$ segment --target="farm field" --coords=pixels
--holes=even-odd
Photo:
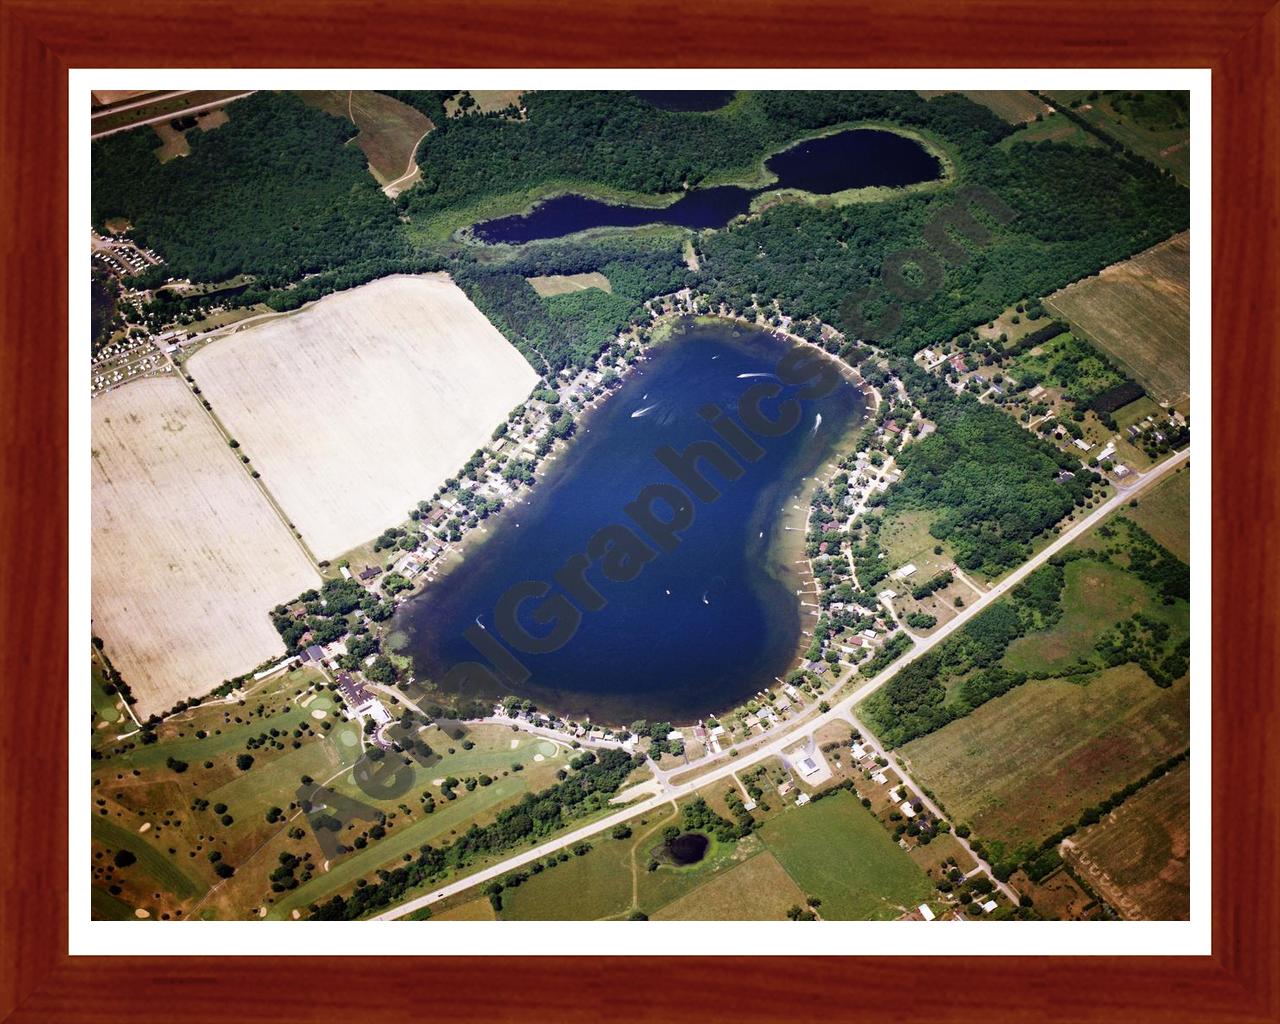
[[[1191,469],[1184,468],[1177,471],[1141,496],[1136,508],[1127,508],[1125,515],[1151,534],[1156,540],[1185,562],[1190,560],[1190,487]]]
[[[931,895],[933,888],[925,874],[871,813],[843,790],[803,808],[793,809],[767,821],[757,834],[804,893],[821,898],[820,914],[826,920],[891,920],[916,907]]]
[[[1007,122],[1013,124],[1020,124],[1033,121],[1037,114],[1047,114],[1049,110],[1047,105],[1029,92],[1018,90],[959,90],[960,94],[979,104],[986,106]],[[922,97],[927,99],[946,93],[939,91],[919,91]]]
[[[1131,259],[1104,269],[1100,274],[1075,283],[1043,300],[1046,307],[1071,323],[1073,329],[1115,358],[1153,397],[1186,413],[1190,382],[1190,235],[1184,232]]]
[[[298,93],[304,101],[332,115],[349,120],[360,130],[353,141],[368,158],[370,172],[380,185],[384,186],[412,172],[418,141],[435,126],[424,114],[392,97],[373,91],[351,90],[333,90]]]
[[[1061,679],[1030,680],[937,731],[901,747],[908,769],[922,785],[932,790],[953,820],[969,825],[995,855],[1041,841],[1063,825],[1075,821],[1083,810],[1142,776],[1157,763],[1185,749],[1189,741],[1188,679],[1184,676],[1167,689],[1158,688],[1138,665],[1126,664],[1097,673],[1086,685]]]
[[[1189,915],[1190,874],[1189,855],[1190,820],[1189,761],[1185,761],[1132,796],[1098,823],[1080,831],[1062,844],[1063,856],[1086,882],[1125,918],[1139,920],[1186,920]]]
[[[1057,102],[1067,105],[1073,100],[1083,100],[1073,111],[1135,154],[1172,173],[1184,186],[1190,182],[1190,140],[1188,98],[1185,92],[1179,96],[1153,91],[1139,92],[1107,92],[1092,97],[1075,92],[1047,94]]]
[[[94,633],[104,639],[107,653],[133,691],[140,717],[165,710],[178,700],[199,695],[283,652],[283,645],[268,616],[270,608],[317,583],[318,575],[194,398],[178,380],[140,380],[94,399],[92,409],[92,604]]]
[[[261,473],[263,481],[320,560],[333,558],[376,535],[453,474],[536,383],[536,373],[445,274],[388,277],[351,290],[327,296],[297,314],[240,331],[202,349],[186,363],[216,413]]]
[[[608,292],[612,291],[610,282],[604,274],[597,272],[591,272],[571,275],[554,275],[525,278],[538,294],[543,297],[565,294],[595,288]]]

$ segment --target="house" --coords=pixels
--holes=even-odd
[[[324,657],[324,653],[321,647],[313,644],[307,647],[302,653],[300,657],[303,662],[311,662],[320,663]]]
[[[822,541],[819,545],[819,554],[825,554],[828,550],[829,546],[828,542]]]
[[[1073,472],[1063,469],[1057,474],[1056,479],[1061,483],[1074,478],[1075,474]]]
[[[779,712],[786,712],[792,705],[792,704],[789,698],[783,697],[778,702],[776,706]]]
[[[926,921],[932,921],[935,919],[935,915],[926,904],[922,904],[917,908],[922,918]]]
[[[785,693],[795,701],[800,701],[800,696],[796,689],[790,684],[786,684],[783,689]]]
[[[1124,465],[1116,462],[1113,466],[1113,471],[1117,477],[1124,477],[1131,471]]]
[[[887,784],[887,776],[882,772],[876,772],[871,779],[879,785]]]
[[[894,575],[898,578],[904,579],[916,573],[917,568],[913,563],[909,563],[897,569]]]
[[[864,642],[863,638],[859,636],[848,637],[848,642],[850,646],[847,646],[842,648],[845,653],[851,654],[856,653],[856,649],[862,646]]]
[[[358,575],[359,580],[363,582],[367,582],[374,579],[382,573],[382,568],[375,566],[366,566]]]
[[[824,662],[820,662],[815,664],[812,670],[814,674],[821,676],[827,672],[828,668],[827,664]]]
[[[998,905],[996,901],[992,899],[981,904],[981,908],[984,912],[989,914],[996,909]]]
[[[900,805],[899,809],[904,816],[909,819],[914,817],[916,813],[910,802],[911,801],[904,800]]]
[[[1073,444],[1079,449],[1086,452],[1090,450],[1093,445],[1082,438],[1074,439]]]
[[[854,759],[860,759],[867,755],[866,747],[856,742],[851,744],[852,755]]]
[[[807,793],[801,792],[797,795],[796,806],[803,806],[809,803],[811,798]]]
[[[868,640],[875,640],[877,636],[876,632],[872,629],[865,629],[861,631],[860,636]]]
[[[441,507],[435,509],[428,515],[427,520],[430,525],[437,526],[447,518],[448,513],[445,508]]]
[[[1114,455],[1116,451],[1115,444],[1112,442],[1108,442],[1107,446],[1096,456],[1099,462],[1105,461],[1111,459]]]
[[[958,373],[963,373],[967,371],[967,367],[963,355],[957,353],[950,361],[950,365],[953,370]]]
[[[778,788],[778,792],[780,796],[785,796],[795,788],[793,784],[789,781],[782,783]]]
[[[885,430],[891,434],[900,434],[901,429],[897,424],[895,420],[888,420],[885,424]]]
[[[682,732],[678,730],[672,730],[666,735],[665,739],[669,742],[683,741],[684,737]]]
[[[343,565],[344,566],[340,566],[340,574],[344,580],[348,580],[352,579],[352,574],[347,566]]]

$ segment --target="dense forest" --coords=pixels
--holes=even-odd
[[[926,101],[913,92],[744,92],[722,109],[708,113],[661,110],[629,92],[561,91],[526,94],[527,119],[517,121],[495,114],[446,119],[423,141],[417,160],[423,168],[423,183],[402,194],[401,205],[412,216],[427,216],[494,196],[519,192],[548,183],[587,182],[626,191],[654,194],[674,193],[718,176],[750,174],[763,155],[809,132],[844,122],[874,120],[931,129],[965,144],[989,146],[1013,130],[989,110],[954,94]],[[429,115],[428,99],[413,103]]]
[[[133,238],[162,252],[168,264],[164,274],[212,282],[251,272],[267,285],[287,285],[307,274],[370,265],[409,255],[396,214],[368,172],[362,152],[345,144],[356,132],[354,125],[307,106],[291,93],[259,92],[230,106],[230,122],[210,132],[188,131],[191,155],[161,164],[154,153],[159,140],[147,129],[123,132],[95,142],[92,151],[92,217],[96,226],[115,216],[131,220]]]
[[[935,433],[904,448],[897,458],[904,477],[870,504],[883,506],[889,513],[917,508],[937,512],[929,532],[953,546],[960,567],[996,575],[1028,558],[1033,540],[1054,526],[1075,507],[1085,505],[1101,477],[1080,467],[1080,462],[1022,428],[1010,415],[965,393],[955,394],[937,377],[904,360],[894,364],[925,416],[938,425]],[[1063,468],[1075,475],[1062,481],[1056,477]]]
[[[778,205],[758,218],[700,238],[710,294],[738,308],[777,301],[783,312],[801,318],[815,315],[866,339],[873,327],[877,339],[903,355],[985,323],[1000,310],[1025,297],[1043,295],[1162,240],[1189,224],[1188,192],[1171,178],[1108,151],[1057,143],[1017,144],[1007,152],[979,145],[975,137],[965,146],[962,173],[965,184],[984,186],[1016,215],[1004,224],[976,203],[968,208],[989,237],[975,241],[951,230],[945,242],[930,241],[924,226],[957,203],[954,192],[916,193],[891,202],[824,209],[795,204]],[[882,274],[890,255],[912,250],[927,252],[940,279],[914,281],[912,290],[887,288]]]
[[[642,307],[646,299],[684,287],[694,278],[684,264],[679,242],[667,236],[594,238],[574,243],[554,242],[527,247],[498,262],[458,265],[454,276],[476,304],[513,343],[539,372],[589,364],[625,325],[646,320]],[[611,281],[612,293],[594,289],[543,299],[524,279],[529,276],[578,273],[599,270]]]

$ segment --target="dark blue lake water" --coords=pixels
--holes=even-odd
[[[500,218],[475,224],[471,230],[482,242],[520,244],[542,238],[558,237],[595,227],[631,227],[655,223],[666,223],[696,230],[722,227],[735,217],[747,212],[754,197],[762,192],[791,187],[822,195],[869,186],[902,186],[936,179],[942,171],[938,160],[916,141],[892,132],[872,129],[856,129],[804,142],[771,157],[765,165],[778,181],[755,191],[737,186],[722,186],[692,190],[668,207],[657,208],[612,204],[574,194],[547,199],[525,214]]]
[[[695,517],[672,551],[660,553],[629,582],[610,582],[594,557],[586,576],[608,603],[602,610],[585,611],[573,637],[554,653],[519,655],[533,675],[523,686],[503,685],[497,694],[462,689],[465,698],[517,693],[555,711],[623,724],[639,719],[686,721],[722,711],[748,697],[790,668],[802,640],[795,560],[802,556],[803,482],[830,458],[864,417],[865,396],[842,379],[835,391],[819,399],[800,399],[794,386],[785,387],[776,402],[792,397],[801,407],[800,425],[782,437],[758,439],[765,454],[732,483],[706,471],[722,495],[715,501],[694,500]],[[405,634],[418,677],[440,683],[450,668],[464,661],[490,662],[463,636],[478,620],[492,639],[501,633],[495,609],[505,590],[524,581],[551,581],[568,558],[587,549],[590,537],[609,524],[636,526],[623,509],[650,483],[676,483],[676,477],[654,457],[664,444],[683,452],[691,442],[716,437],[699,412],[708,402],[733,411],[747,388],[767,381],[791,345],[763,332],[726,324],[686,325],[633,373],[604,405],[581,418],[578,437],[524,500],[490,520],[489,535],[468,550],[462,562],[401,608],[394,627]],[[532,635],[546,634],[556,623],[535,624],[531,616],[565,590],[553,583],[549,596],[528,602],[519,621]]]
[[[735,91],[697,90],[673,90],[669,91],[636,91],[635,95],[664,110],[690,112],[706,112],[723,107],[736,95]]]

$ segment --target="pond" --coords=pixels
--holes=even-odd
[[[701,833],[689,832],[680,835],[664,843],[662,847],[662,851],[667,859],[672,863],[678,866],[685,866],[699,862],[705,857],[710,844],[707,836]]]
[[[791,188],[824,195],[867,186],[903,186],[937,179],[942,171],[939,161],[917,141],[891,131],[876,129],[854,129],[802,142],[769,158],[764,165],[778,180],[757,190],[732,185],[693,189],[666,208],[613,204],[571,193],[542,201],[526,213],[477,223],[471,229],[476,238],[487,243],[519,244],[599,227],[634,227],[657,222],[697,230],[721,227],[749,210],[753,197],[776,189]]]
[[[635,95],[661,109],[680,112],[705,112],[722,108],[737,94],[732,90],[671,90],[669,91],[635,91]]]
[[[803,552],[807,478],[844,448],[864,418],[866,399],[860,390],[834,374],[833,363],[810,346],[798,347],[769,333],[726,321],[698,325],[687,321],[628,376],[602,406],[579,417],[577,434],[526,496],[485,523],[487,535],[469,535],[461,562],[400,607],[393,628],[404,633],[417,676],[460,698],[527,697],[545,709],[621,724],[638,719],[687,721],[735,706],[790,669],[803,638],[798,590],[797,563]],[[778,393],[768,406],[796,408],[796,426],[784,435],[760,439],[756,461],[740,460],[741,475],[729,481],[701,460],[696,463],[719,497],[690,502],[690,523],[664,547],[646,533],[648,557],[630,578],[618,569],[620,544],[601,551],[598,532],[634,529],[650,508],[662,519],[670,511],[662,500],[632,508],[651,485],[689,497],[690,485],[659,459],[660,448],[681,454],[700,441],[704,450],[718,437],[705,418],[711,404],[740,418],[740,401],[754,386],[768,384]],[[449,675],[464,662],[493,665],[493,652],[557,629],[579,616],[570,637],[553,650],[518,653],[528,678],[493,686]],[[819,398],[801,399],[799,387],[779,381],[780,360],[789,355],[813,361],[832,375],[834,391]],[[500,602],[518,585],[545,585],[543,595],[520,604],[516,629],[499,615]],[[577,557],[598,598],[566,578],[564,566]]]

